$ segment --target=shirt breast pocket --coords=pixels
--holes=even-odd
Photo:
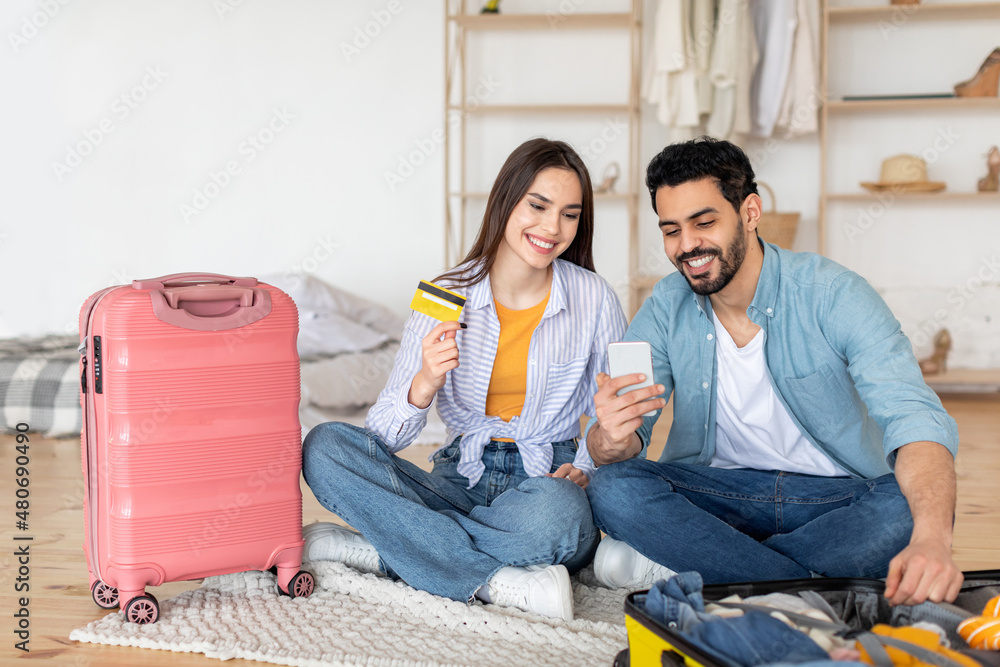
[[[848,390],[844,382],[829,364],[825,364],[815,372],[800,378],[789,377],[784,380],[789,390],[784,397],[794,414],[806,429],[828,429],[838,427],[854,412]]]
[[[546,373],[544,401],[542,411],[543,415],[558,414],[573,399],[582,382],[583,376],[590,358],[589,354],[561,362],[549,364]]]

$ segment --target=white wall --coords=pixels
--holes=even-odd
[[[168,3],[141,3],[124,0],[19,2],[4,2],[0,17],[6,39],[0,50],[5,140],[0,165],[4,196],[0,217],[0,264],[7,292],[0,302],[0,336],[75,331],[77,311],[88,293],[136,278],[190,270],[256,275],[304,270],[403,311],[417,280],[443,268],[443,159],[437,149],[391,190],[384,173],[398,170],[421,139],[443,125],[443,9],[402,0],[243,2],[236,0],[173,0]],[[195,190],[214,198],[196,201]],[[78,161],[68,151],[87,153]]]
[[[393,0],[249,2],[242,0],[174,0],[169,3],[140,3],[123,0],[8,0],[0,13],[6,39],[0,53],[5,141],[0,158],[0,271],[9,290],[0,303],[0,337],[75,330],[77,309],[88,294],[105,286],[175,271],[200,270],[259,275],[305,270],[343,288],[367,295],[404,315],[416,279],[435,276],[443,267],[443,149],[434,139],[444,127],[443,4]],[[1000,216],[995,208],[963,203],[946,211],[899,205],[850,244],[842,228],[857,219],[859,206],[840,204],[831,221],[831,255],[872,280],[889,302],[923,355],[937,326],[950,326],[955,342],[953,367],[1000,367],[1000,277],[989,262],[1000,247]],[[592,31],[571,36],[555,31],[540,51],[519,35],[485,35],[469,52],[487,62],[478,74],[493,74],[500,82],[489,103],[546,101],[617,102],[627,89],[617,56],[621,33]],[[875,52],[908,53],[925,38],[917,21],[878,39],[837,33],[841,52],[872,55],[847,59],[831,82],[852,92],[902,92],[921,82],[939,88],[972,75],[987,52],[989,26],[964,35],[959,48],[919,50],[880,72]],[[796,249],[817,249],[819,141],[811,137],[792,141],[742,140],[758,172],[777,192],[780,210],[803,212]],[[510,149],[531,135],[564,138],[583,151],[613,118],[561,119],[549,117],[485,124],[472,118],[468,140],[476,155],[470,188],[486,188]],[[905,147],[911,132],[890,124],[839,129],[837,190],[877,178],[880,159]],[[964,189],[986,170],[980,154],[1000,139],[1000,124],[959,114],[932,123],[958,123],[965,142],[935,168],[946,171],[950,189]],[[596,264],[608,281],[620,286],[626,270],[623,203],[605,202],[598,209]],[[504,11],[624,11],[627,0],[504,0]],[[645,236],[639,265],[650,271],[671,271],[655,233],[656,218],[642,197],[639,220]],[[642,129],[643,166],[668,140],[647,112]],[[588,159],[595,182],[611,160],[624,160],[627,135]],[[576,66],[573,79],[545,77],[543,64],[555,58]],[[85,151],[98,144],[68,170],[53,168],[72,150]],[[645,0],[647,40],[656,2]],[[246,141],[254,135],[271,142],[258,151]],[[386,173],[403,174],[402,182],[387,182]],[[215,197],[195,203],[195,190]]]

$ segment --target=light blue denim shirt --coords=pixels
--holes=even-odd
[[[861,276],[826,258],[812,253],[794,253],[763,242],[763,267],[747,316],[764,330],[767,367],[775,392],[807,439],[822,452],[854,476],[871,479],[891,471],[898,447],[921,440],[941,443],[955,456],[958,445],[957,426],[923,378],[910,344],[884,300]],[[676,272],[659,281],[629,326],[624,340],[646,340],[652,345],[654,382],[665,385],[664,398],[674,395],[673,422],[660,460],[709,465],[715,450],[716,368],[716,338],[709,298],[694,294],[683,276]],[[660,411],[645,418],[638,432],[645,451]]]

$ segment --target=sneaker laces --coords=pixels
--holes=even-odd
[[[351,565],[361,566],[375,572],[381,572],[378,554],[374,547],[369,544],[359,544],[353,540],[343,545],[346,550],[344,562]],[[361,567],[356,567],[356,569],[361,569]]]
[[[642,565],[642,570],[640,574],[642,581],[656,580],[664,578],[668,578],[674,574],[670,569],[662,565],[643,555],[637,551],[636,553],[639,558],[645,561]]]
[[[489,584],[489,589],[490,597],[494,604],[499,604],[502,606],[513,606],[525,610],[529,608],[529,603],[528,599],[529,587],[528,583],[516,584],[502,580],[497,582]]]

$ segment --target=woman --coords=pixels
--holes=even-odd
[[[572,594],[568,575],[589,563],[600,539],[584,490],[594,468],[584,442],[578,443],[580,414],[594,412],[595,376],[606,369],[606,345],[621,338],[627,326],[616,295],[592,266],[593,196],[588,171],[577,153],[563,142],[534,139],[519,146],[506,160],[492,189],[476,243],[462,264],[436,280],[467,297],[461,322],[440,322],[415,311],[409,318],[389,381],[368,415],[365,429],[338,423],[322,424],[309,433],[303,445],[303,475],[319,501],[362,534],[326,522],[306,526],[306,560],[337,560],[369,572],[392,574],[414,587],[456,600],[480,600],[571,620]],[[419,435],[434,397],[448,432],[447,445],[434,454],[431,473],[393,455]]]

